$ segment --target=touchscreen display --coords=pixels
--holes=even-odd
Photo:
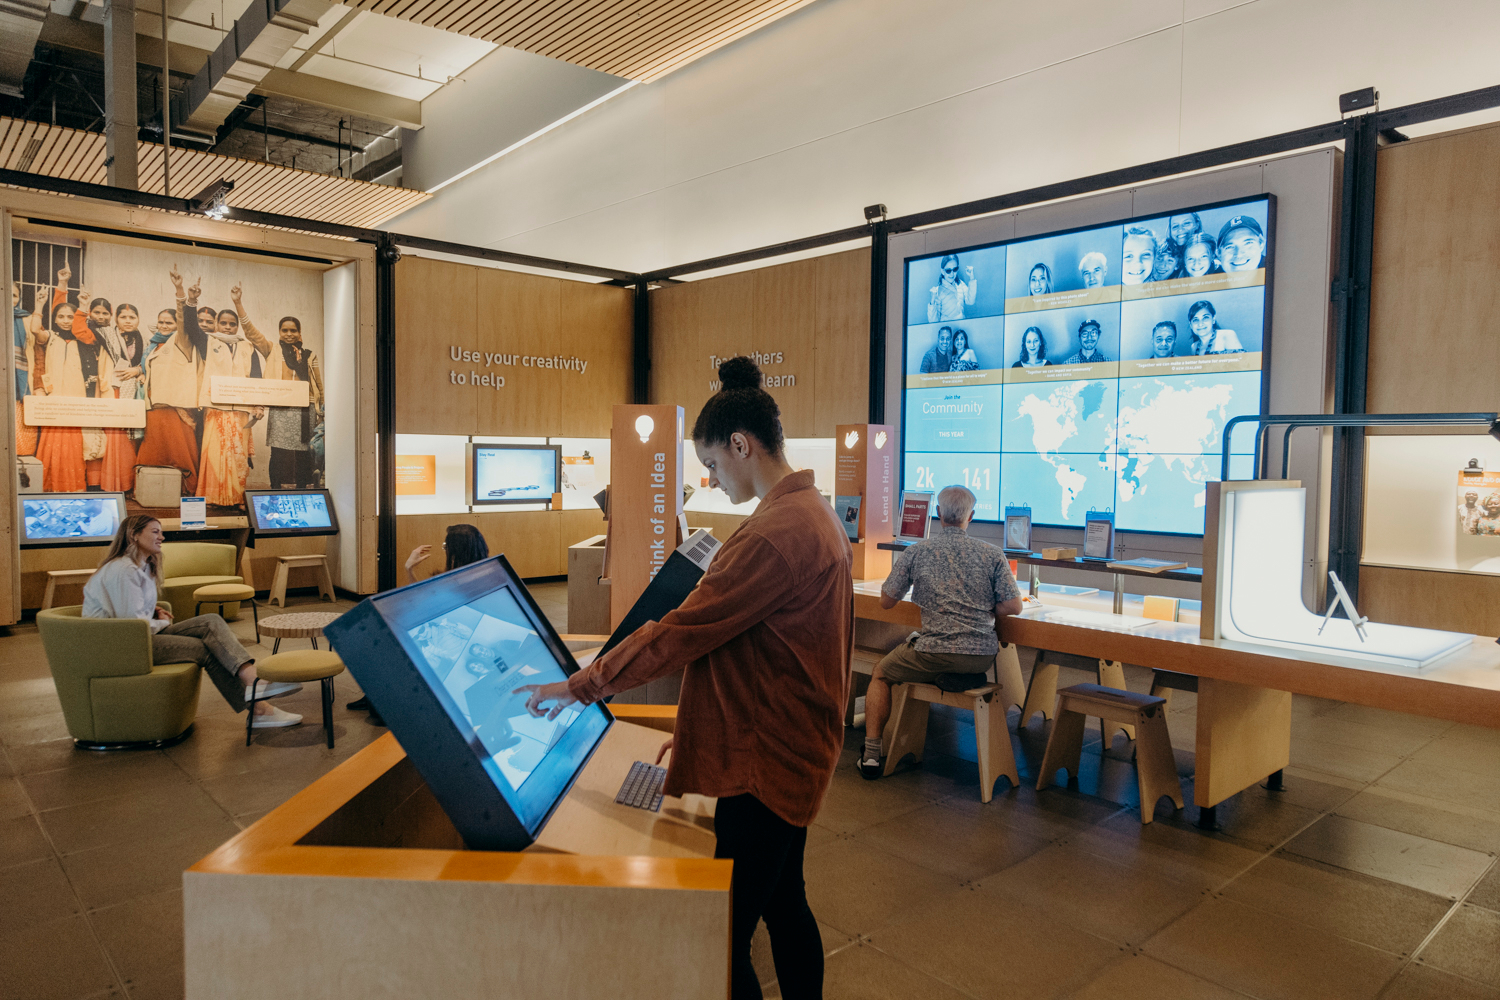
[[[502,588],[408,630],[408,635],[421,654],[418,665],[430,672],[428,683],[447,692],[470,745],[493,761],[512,790],[519,790],[581,713],[577,706],[564,711],[554,720],[532,717],[526,710],[527,695],[512,693],[522,685],[560,682],[566,676],[509,588]]]
[[[112,539],[119,527],[119,505],[112,499],[98,499],[81,496],[75,499],[23,499],[22,504],[26,540],[31,541],[62,539],[94,539],[105,541]]]
[[[331,527],[331,521],[326,498],[323,493],[282,493],[254,495],[250,496],[259,530],[267,531],[285,529]]]

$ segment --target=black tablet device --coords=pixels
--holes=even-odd
[[[247,514],[253,534],[258,537],[308,536],[338,534],[339,530],[335,508],[329,491],[325,489],[301,490],[246,490],[244,494]]]
[[[570,707],[553,720],[532,717],[526,710],[526,695],[513,693],[519,686],[564,680],[580,668],[506,559],[502,554],[368,599],[324,629],[326,636],[391,729],[470,849],[518,851],[532,844],[614,721],[604,704]]]
[[[106,545],[111,542],[126,514],[124,493],[78,493],[23,494],[19,497],[22,519],[19,547],[28,548],[85,545]]]

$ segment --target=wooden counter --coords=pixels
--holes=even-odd
[[[285,996],[397,996],[406,997],[529,996],[597,1000],[597,996],[726,997],[728,990],[731,861],[713,859],[712,801],[696,796],[665,799],[660,814],[618,805],[612,800],[634,759],[654,760],[664,733],[624,720],[633,706],[619,706],[617,720],[534,847],[519,853],[468,851],[392,734],[385,735],[200,861],[184,874],[186,996],[198,1000]]]
[[[1490,637],[1476,637],[1468,648],[1420,671],[1283,648],[1200,638],[1197,623],[1162,621],[1128,632],[1044,620],[1047,613],[1071,605],[1107,612],[1104,596],[1092,601],[1045,596],[1049,605],[1003,620],[1000,637],[1019,646],[1192,675],[1198,678],[1195,803],[1207,809],[1287,766],[1290,746],[1290,696],[1294,693],[1484,726],[1500,727],[1500,646]],[[879,603],[880,582],[855,581],[856,617],[919,628],[920,609],[906,599],[887,611]],[[1037,710],[1052,718],[1057,668],[1047,669],[1034,668],[1021,723]]]

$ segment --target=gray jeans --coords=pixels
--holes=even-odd
[[[222,617],[214,613],[173,623],[152,637],[153,661],[161,663],[195,662],[204,669],[227,703],[237,712],[246,710],[245,685],[238,677],[238,670],[253,658],[233,634]]]

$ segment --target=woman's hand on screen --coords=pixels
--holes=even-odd
[[[539,685],[527,685],[514,689],[513,694],[527,693],[528,697],[526,708],[531,717],[554,719],[566,708],[576,703],[577,699],[571,692],[566,681],[560,681],[549,684]],[[556,702],[549,711],[542,708],[543,703],[549,701]]]

